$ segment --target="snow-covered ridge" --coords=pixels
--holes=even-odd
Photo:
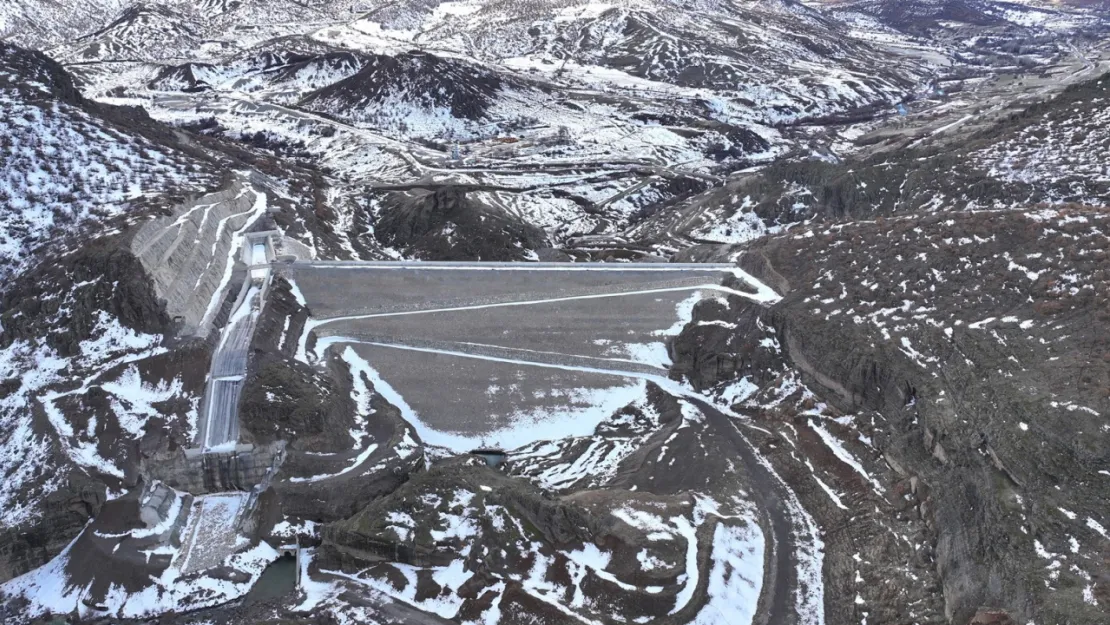
[[[35,260],[31,252],[51,238],[125,213],[133,202],[146,196],[164,193],[176,187],[204,184],[207,177],[197,162],[135,134],[129,133],[86,112],[73,97],[68,80],[59,78],[60,68],[51,68],[48,61],[0,43],[0,107],[4,109],[5,122],[0,129],[0,145],[6,157],[0,163],[0,277],[8,276]]]

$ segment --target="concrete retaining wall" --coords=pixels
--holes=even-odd
[[[264,446],[240,445],[229,451],[202,453],[200,449],[179,450],[151,457],[143,461],[142,474],[150,480],[158,480],[175,489],[196,495],[232,491],[251,491],[268,480],[280,465],[284,457],[284,441]]]

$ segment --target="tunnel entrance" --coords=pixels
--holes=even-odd
[[[502,450],[494,448],[480,448],[472,451],[470,453],[483,459],[489,467],[497,469],[507,458],[507,453]]]

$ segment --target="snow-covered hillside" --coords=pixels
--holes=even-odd
[[[94,57],[114,51],[126,51],[142,55],[166,55],[168,50],[128,44],[142,44],[142,37],[158,33],[181,32],[207,38],[222,31],[225,36],[234,36],[236,24],[243,27],[239,34],[255,30],[258,25],[279,25],[283,23],[317,23],[330,21],[338,16],[349,16],[359,0],[328,0],[312,2],[299,2],[291,0],[89,0],[71,5],[48,0],[21,0],[0,6],[0,36],[20,45],[43,49],[67,44]],[[180,48],[179,53],[196,52],[190,48]],[[107,44],[103,52],[99,49],[101,44]]]
[[[208,169],[197,160],[156,145],[141,135],[130,133],[87,112],[69,79],[57,68],[24,51],[0,43],[0,102],[7,122],[0,128],[0,145],[6,157],[0,163],[0,277],[6,277],[32,263],[35,248],[92,220],[103,220],[123,214],[130,204],[149,195],[158,195],[177,188],[201,187],[213,179]]]
[[[1110,374],[1107,257],[1110,193],[1110,16],[1086,0],[96,0],[19,0],[0,5],[0,605],[0,623],[32,625],[61,613],[78,623],[155,619],[162,625],[418,623],[752,625],[1095,623],[1109,604],[1107,451]]]
[[[80,516],[68,513],[67,505],[99,506],[108,492],[121,492],[136,471],[138,440],[159,430],[188,429],[188,413],[195,408],[198,376],[177,375],[165,360],[164,334],[170,326],[135,258],[113,251],[118,236],[165,197],[199,191],[220,181],[211,159],[184,152],[171,133],[138,113],[99,105],[84,100],[63,68],[43,55],[0,43],[0,105],[6,119],[0,130],[0,285],[0,469],[6,478],[0,488],[0,538],[13,556],[3,565],[7,577],[26,569],[36,559],[26,541],[40,541],[44,549],[55,549],[72,525],[84,523]],[[44,526],[58,529],[57,537],[36,533]]]
[[[167,1],[130,6],[116,14],[105,8],[100,19],[85,20],[86,24],[103,24],[77,39],[35,40],[39,47],[61,44],[51,54],[71,61],[227,61],[230,56],[278,37],[297,35],[356,52],[390,55],[417,48],[442,56],[466,58],[491,67],[484,71],[535,73],[565,85],[594,89],[638,92],[644,97],[694,98],[706,100],[723,114],[768,124],[891,100],[909,89],[927,68],[891,67],[870,44],[846,36],[842,24],[794,3],[674,3],[663,0],[624,0],[612,3],[583,3],[554,0],[521,4],[486,0],[416,4],[370,3],[328,2],[311,8],[270,0],[229,4],[226,12],[214,12],[190,3]],[[9,34],[16,42],[33,41],[9,25]],[[292,9],[314,14],[314,19],[289,14]]]
[[[835,4],[835,12],[840,13],[857,12],[869,15],[892,27],[909,32],[925,32],[931,29],[954,27],[959,25],[998,28],[1021,28],[1032,32],[1072,29],[1095,25],[1099,21],[1097,13],[1081,7],[1072,7],[1051,2],[1030,1],[1020,2],[989,0],[850,0]]]
[[[886,110],[921,88],[946,62],[943,52],[889,62],[887,51],[837,20],[793,2],[673,2],[669,0],[623,0],[607,3],[549,0],[522,3],[487,0],[410,3],[329,1],[310,4],[265,0],[216,5],[165,0],[114,9],[106,3],[79,38],[9,27],[14,40],[30,42],[71,65],[86,95],[106,102],[143,106],[157,119],[239,141],[250,141],[281,155],[301,157],[347,181],[407,184],[429,175],[448,176],[458,183],[496,186],[498,196],[488,201],[539,226],[558,244],[575,235],[620,232],[636,216],[710,185],[728,170],[762,164],[800,147],[788,129],[813,122]],[[30,2],[23,11],[48,24],[58,21],[47,3]]]

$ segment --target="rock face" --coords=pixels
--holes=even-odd
[[[41,337],[64,357],[79,353],[79,343],[91,337],[101,311],[106,312],[128,327],[144,333],[161,334],[171,329],[171,320],[159,303],[152,284],[137,258],[125,249],[120,249],[118,240],[93,241],[77,250],[73,255],[44,264],[10,282],[0,295],[2,330],[0,334],[0,345],[6,346],[17,340],[31,340]],[[73,290],[72,299],[48,297]],[[85,287],[74,289],[74,284],[90,283]]]
[[[244,391],[240,406],[240,416],[245,438],[260,442],[298,439],[304,447],[313,447],[308,441],[333,442],[340,436],[350,437],[346,433],[354,424],[351,418],[354,408],[341,386],[332,379],[300,363],[284,363],[263,356]]]
[[[738,324],[739,336],[703,335],[689,327],[674,343],[675,365],[706,389],[746,372],[752,325],[771,328],[787,363],[821,399],[859,420],[871,420],[867,436],[896,479],[909,479],[916,509],[927,528],[921,548],[931,555],[944,599],[944,618],[953,623],[967,623],[982,608],[1011,614],[1017,621],[1105,620],[1105,607],[1093,598],[1106,595],[1107,568],[1099,519],[1104,519],[1110,483],[1098,470],[1110,461],[1110,437],[1104,417],[1110,410],[1110,286],[1105,241],[1110,229],[1110,211],[1077,207],[1063,210],[914,217],[836,226],[811,225],[756,243],[740,257],[743,267],[789,289],[781,302],[766,311],[700,311],[694,319],[724,317]]]
[[[0,145],[7,156],[0,165],[0,175],[5,181],[0,188],[0,277],[32,269],[39,257],[63,251],[63,247],[82,239],[111,219],[121,228],[126,218],[136,216],[137,209],[159,203],[156,198],[211,181],[207,158],[183,151],[166,128],[157,128],[142,111],[97,104],[80,96],[71,77],[60,65],[39,54],[0,43],[0,104],[9,120],[0,130]]]
[[[383,244],[401,250],[409,257],[451,261],[471,260],[494,261],[526,260],[534,250],[546,247],[544,232],[492,205],[484,204],[462,186],[443,186],[432,190],[416,189],[406,192],[389,193],[383,198],[375,231]]]
[[[105,484],[82,475],[74,475],[66,488],[52,493],[42,504],[44,512],[41,518],[32,525],[0,529],[0,581],[6,581],[41,566],[60,553],[100,511],[107,498]]]
[[[292,450],[322,452],[350,446],[350,429],[355,427],[355,405],[351,398],[349,376],[342,366],[331,366],[323,372],[293,359],[309,311],[298,304],[290,282],[281,277],[275,277],[252,340],[249,373],[245,382],[240,407],[240,417],[244,440],[260,444],[282,441],[292,442]]]
[[[671,372],[688,380],[698,389],[710,388],[722,381],[744,376],[752,376],[757,383],[769,383],[781,368],[783,359],[773,352],[759,348],[760,309],[735,298],[724,300],[709,299],[699,303],[696,309],[697,324],[688,324],[669,346],[673,364]],[[727,322],[723,326],[714,322]]]
[[[5,66],[19,76],[22,80],[12,81],[11,87],[19,88],[21,82],[24,89],[28,88],[31,81],[40,86],[55,97],[58,101],[74,105],[88,104],[76,87],[71,76],[66,72],[62,66],[41,52],[18,47],[5,42],[0,44],[0,55]]]

